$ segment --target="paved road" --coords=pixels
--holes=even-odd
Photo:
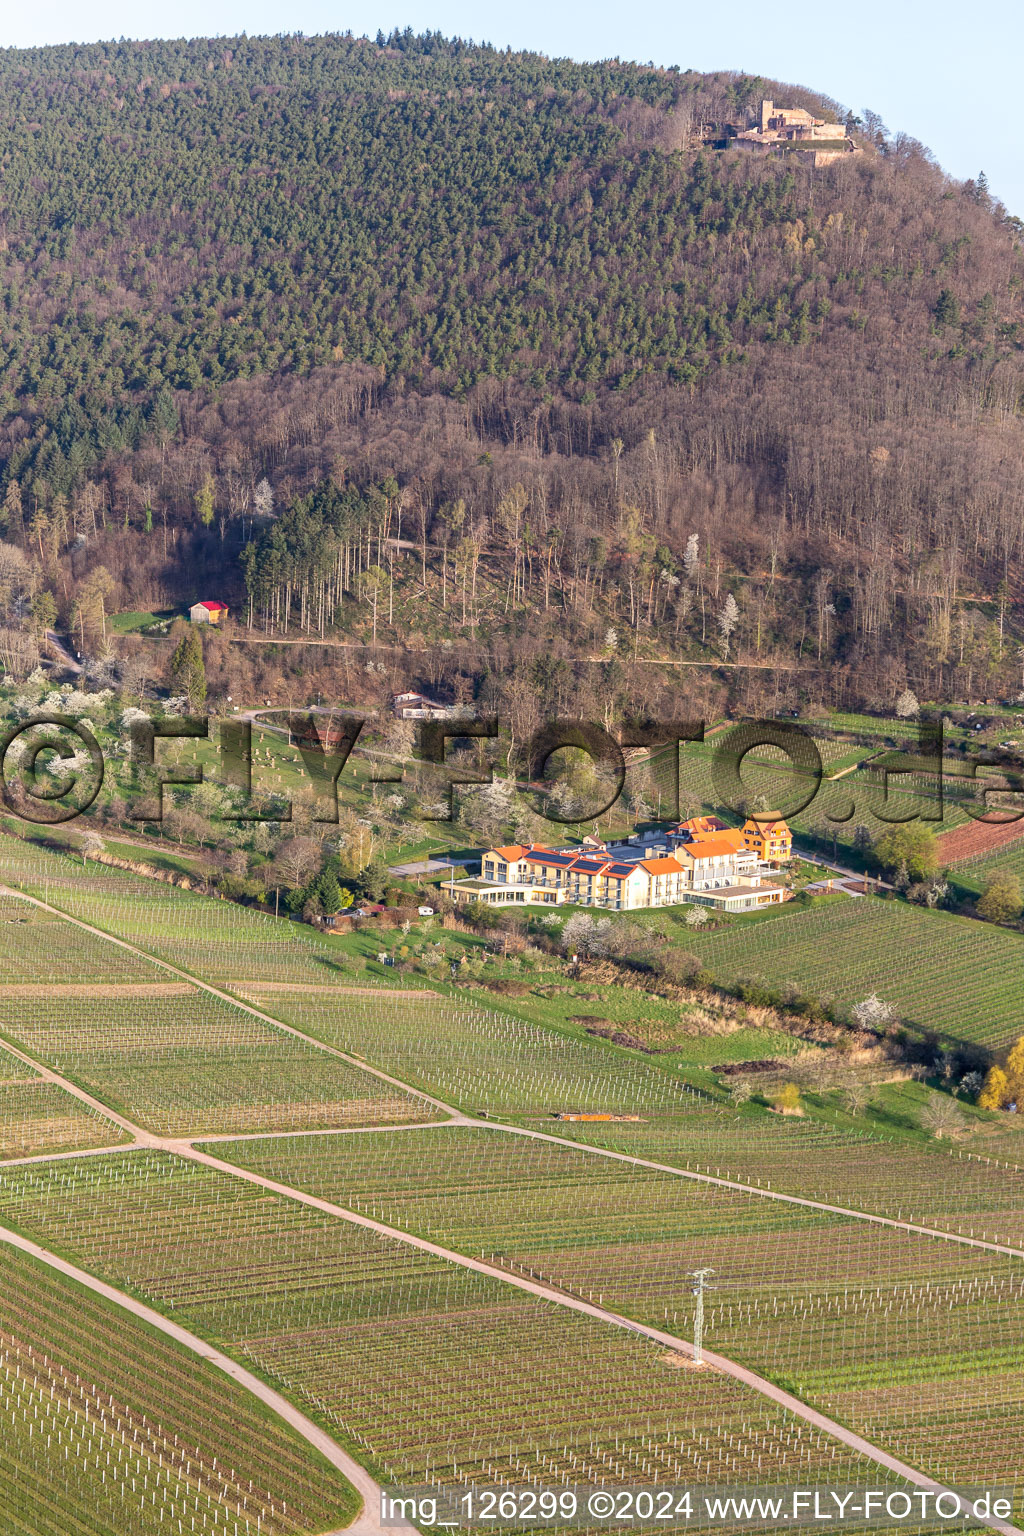
[[[852,883],[841,878],[835,879],[830,877],[811,883],[803,888],[806,893],[822,894],[832,891],[848,895],[852,898],[859,898],[863,896],[864,892],[852,888]]]
[[[384,1236],[537,1296],[545,1300],[651,1339],[692,1357],[692,1344],[683,1338],[626,1317],[558,1289],[470,1257],[215,1157],[187,1138],[160,1138],[117,1116],[119,1123],[135,1135],[138,1144],[152,1146],[210,1167]],[[809,1406],[771,1382],[726,1357],[705,1350],[707,1364],[750,1387],[857,1452],[922,1489],[944,1491],[946,1487]],[[853,1217],[885,1226],[1020,1257],[1020,1250],[888,1218],[845,1209],[814,1200],[774,1192],[709,1175],[703,1175],[573,1142],[579,1149],[717,1185],[785,1202]],[[397,1087],[408,1088],[397,1079],[266,1015],[208,984],[204,983],[133,945],[22,892],[11,892],[96,935],[192,982],[201,989],[229,1001],[269,1023],[353,1063]],[[550,1134],[470,1119],[436,1098],[420,1095],[450,1115],[450,1122],[527,1135],[565,1146],[565,1140]],[[1024,1536],[1023,1531],[1007,1522],[992,1520],[983,1523],[1006,1536]],[[105,1285],[100,1293],[122,1304],[131,1304],[134,1300]],[[59,1267],[63,1262],[33,1245],[27,1249]],[[71,1272],[97,1290],[103,1284],[71,1268]],[[111,1111],[78,1090],[77,1095],[109,1115]],[[49,1078],[72,1092],[75,1087],[53,1072]],[[19,1051],[22,1060],[46,1073],[32,1058]],[[0,1239],[8,1241],[16,1236],[0,1228]],[[235,1370],[243,1371],[224,1355],[223,1359]],[[376,1528],[362,1526],[361,1534]],[[165,1332],[178,1325],[167,1324]],[[346,1455],[337,1446],[336,1455]],[[375,1494],[380,1489],[370,1481]],[[209,1348],[198,1341],[201,1351]]]

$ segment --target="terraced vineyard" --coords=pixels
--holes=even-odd
[[[977,802],[979,785],[959,775],[963,764],[957,759],[946,762],[941,797],[933,774],[913,771],[890,774],[887,789],[878,768],[871,767],[872,751],[861,753],[867,764],[853,768],[834,780],[826,781],[812,803],[790,819],[794,832],[800,833],[815,829],[831,837],[834,831],[841,843],[851,841],[857,825],[865,824],[873,835],[883,830],[885,820],[922,818],[937,834],[970,823],[964,804]]]
[[[21,1083],[40,1077],[37,1071],[13,1052],[0,1046],[0,1088],[15,1083]]]
[[[261,1409],[245,1391],[170,1340],[16,1250],[0,1242],[0,1526],[5,1532],[60,1536],[88,1532],[96,1536],[161,1536],[181,1530],[212,1536],[285,1536],[318,1531],[350,1519],[358,1500],[347,1482],[273,1415]]]
[[[0,854],[15,860],[4,876],[48,897],[68,912],[100,926],[184,968],[232,986],[239,995],[323,1041],[360,1056],[418,1088],[475,1110],[534,1113],[569,1107],[629,1112],[685,1106],[693,1098],[684,1085],[665,1073],[602,1047],[502,1015],[463,1008],[424,992],[422,999],[396,996],[383,987],[331,993],[331,978],[337,974],[331,951],[289,936],[285,926],[235,907],[132,878],[131,899],[117,873],[94,875],[14,839],[3,839]],[[199,1070],[194,1094],[172,1063],[150,1062],[133,1051],[138,1111],[152,1128],[172,1126],[170,1111],[157,1121],[162,1105],[184,1110],[173,1123],[179,1132],[241,1129],[245,1090],[245,1050],[231,1058],[240,1062],[233,1102],[229,1084]],[[98,1066],[78,1062],[74,1070],[97,1071],[97,1089],[124,1079],[120,1063],[103,1056]],[[277,1127],[340,1123],[306,1108],[279,1112]],[[303,977],[311,990],[279,993],[271,983],[294,984]],[[160,1048],[131,1025],[138,1048]],[[265,1117],[250,1129],[272,1128]],[[390,1111],[371,1120],[402,1118]],[[0,1034],[6,1028],[0,1003]],[[231,1101],[240,1107],[233,1121]],[[73,1059],[61,1057],[70,1072]],[[156,1003],[148,1012],[159,1019]]]
[[[678,1078],[590,1041],[566,1036],[504,1014],[486,1012],[426,993],[421,997],[402,997],[371,989],[349,996],[275,994],[254,984],[245,995],[316,1038],[350,1052],[446,1102],[474,1112],[548,1114],[562,1110],[633,1113],[696,1107],[700,1100]]]
[[[933,775],[918,770],[890,774],[887,792],[869,762],[895,751],[911,753],[916,744],[916,725],[908,722],[873,722],[873,744],[859,745],[846,738],[824,734],[829,722],[803,722],[812,736],[822,764],[822,782],[810,805],[786,816],[797,833],[824,825],[842,842],[849,842],[857,824],[863,822],[874,832],[882,828],[877,809],[931,819],[941,810],[935,830],[956,828],[968,821],[963,805],[968,802],[983,810],[980,783],[965,776],[961,757],[945,757],[941,808]],[[761,798],[769,808],[792,806],[809,791],[814,782],[780,748],[768,745],[755,748],[742,760],[741,775],[746,799]],[[713,774],[714,754],[728,738],[727,732],[700,743],[685,743],[679,754],[679,785],[687,805],[706,810],[722,809]],[[660,759],[654,763],[654,780],[666,797],[671,792],[669,761]]]
[[[954,870],[954,877],[958,883],[973,891],[980,893],[990,875],[999,872],[1008,871],[1024,881],[1024,831],[1017,837],[998,848],[981,856],[956,863]]]
[[[431,1107],[354,1066],[207,993],[176,984],[172,996],[123,997],[109,987],[107,997],[62,999],[59,1006],[38,997],[6,999],[0,993],[0,1034],[144,1127],[166,1136],[248,1129],[280,1129],[374,1124],[433,1118]]]
[[[240,961],[245,978],[321,984],[337,981],[342,957],[309,934],[297,937],[295,927],[229,902],[219,901],[163,883],[97,864],[83,865],[19,839],[0,836],[0,881],[46,899],[69,914],[141,947],[181,969],[221,986],[239,977]],[[101,950],[116,950],[95,939]]]
[[[54,1083],[44,1080],[38,1072],[12,1052],[0,1046],[0,1159],[33,1156],[60,1151],[82,1150],[99,1146],[113,1146],[126,1139],[126,1133],[113,1122]]]
[[[742,761],[741,774],[746,794],[750,799],[761,795],[772,809],[795,800],[806,793],[812,782],[793,763],[780,748],[768,745],[754,748]],[[720,809],[720,800],[715,785],[713,770],[714,756],[728,732],[710,738],[704,743],[688,743],[681,745],[679,755],[679,781],[680,793],[686,805],[707,810]],[[828,794],[828,778],[851,754],[850,742],[825,737],[814,740],[822,762],[824,781],[818,796]],[[654,780],[667,798],[672,786],[669,760],[657,758],[654,763]],[[870,749],[861,748],[854,751],[854,761],[869,755]]]
[[[745,1481],[878,1479],[878,1470],[733,1379],[681,1370],[661,1346],[517,1291],[493,1280],[166,1154],[127,1152],[74,1165],[0,1171],[0,1217],[30,1231],[44,1230],[79,1261],[231,1348],[338,1427],[373,1467],[396,1481],[459,1484],[469,1480],[616,1481]]]
[[[656,1117],[639,1124],[557,1122],[543,1128],[566,1140],[589,1143],[631,1156],[868,1213],[877,1214],[1024,1249],[1024,1127],[1000,1131],[997,1126],[976,1143],[983,1152],[920,1147],[806,1119],[774,1116],[770,1120],[753,1110],[737,1113],[707,1107],[698,1115]]]
[[[656,1325],[687,1329],[691,1315],[689,1272],[707,1266],[716,1274],[706,1334],[710,1346],[785,1385],[807,1401],[936,1476],[963,1483],[971,1476],[1011,1482],[1019,1476],[1019,1448],[1024,1430],[1024,1377],[1019,1364],[1019,1340],[1024,1330],[1024,1262],[985,1253],[946,1239],[930,1238],[638,1168],[495,1130],[441,1127],[386,1137],[284,1139],[219,1146],[220,1154],[262,1174],[470,1253],[495,1253],[518,1270]]]
[[[675,1066],[425,991],[345,986],[333,949],[241,909],[15,845],[3,876],[309,1034],[309,1041],[13,897],[0,904],[0,957],[12,957],[0,989],[0,1036],[160,1136],[306,1131],[213,1145],[241,1166],[504,1268],[686,1337],[692,1328],[691,1271],[711,1267],[707,1343],[925,1471],[948,1482],[1014,1482],[1024,1426],[1024,1382],[1017,1357],[1024,1324],[1024,1267],[1018,1259],[603,1158],[572,1145],[576,1138],[866,1211],[1024,1242],[1024,1176],[1016,1169],[824,1126],[720,1107],[689,1088]],[[877,1481],[877,1470],[733,1376],[687,1371],[665,1347],[170,1151],[135,1148],[78,1159],[0,1164],[0,1221],[28,1232],[245,1360],[326,1423],[381,1477],[396,1482],[724,1481]],[[1016,961],[1015,936],[902,905],[863,900],[686,938],[718,975],[759,974],[823,992],[841,952],[849,1002],[876,989],[922,1026],[952,1036],[970,1001],[974,1039],[1013,1030],[1021,1007],[1009,985],[979,980],[978,945],[990,979],[998,956]],[[0,1148],[31,1142],[35,1094],[39,1143],[115,1131],[98,1115],[56,1130],[61,1107],[80,1105],[0,1046]],[[473,1112],[520,1117],[563,1138],[549,1143],[496,1128],[408,1124],[434,1118],[422,1091]],[[193,1497],[173,1469],[148,1489],[167,1507]],[[631,1122],[554,1123],[554,1109],[640,1115]],[[403,1093],[316,1044],[340,1048],[412,1086]],[[234,1536],[212,1491],[195,1529]],[[278,1473],[260,1532],[285,1515]]]
[[[93,923],[101,904],[107,930],[198,974],[205,951],[212,945],[218,956],[213,978],[243,998],[330,1045],[358,1055],[418,1088],[474,1110],[530,1113],[575,1108],[630,1112],[686,1106],[693,1095],[671,1075],[587,1041],[571,1038],[509,1016],[461,1007],[425,991],[420,999],[381,987],[332,990],[331,977],[337,973],[330,951],[288,936],[287,928],[234,906],[158,887],[155,916],[141,899],[127,899],[119,885],[110,899],[106,875],[79,878],[76,866],[29,848],[18,875],[28,890],[43,892],[70,913]],[[145,1053],[163,1049],[157,1000],[146,1010],[155,1023],[142,1032],[132,1019],[124,1025],[135,1044],[130,1072],[138,1113],[152,1129],[196,1132],[241,1129],[253,1090],[246,1071],[261,1026],[237,1012],[229,1028],[205,998],[202,1038],[215,1061],[207,1070],[193,1054],[195,1073],[183,1073],[177,1060],[147,1059]],[[127,1055],[112,1060],[113,1041],[100,1039],[98,1064],[61,1055],[66,1069],[97,1074],[87,1079],[110,1094],[126,1077]],[[341,1124],[337,1109],[317,1116],[314,1101],[300,1093],[297,1109],[283,1089],[275,1128]],[[288,1063],[316,1049],[281,1040],[267,1025],[263,1034]],[[23,1040],[37,1036],[12,1033],[16,1023],[0,1003],[0,1033]],[[387,1102],[367,1123],[424,1115],[397,1113]],[[269,1105],[263,1105],[263,1117],[249,1129],[271,1129]],[[188,1020],[188,1009],[177,1004],[165,1012]],[[243,1016],[245,1045],[236,1051],[234,1043]],[[39,1049],[57,1050],[60,1043],[45,1035]],[[217,1056],[217,1040],[224,1036],[231,1054]],[[271,1085],[256,1065],[253,1069],[260,1084]],[[238,1064],[218,1075],[217,1062]],[[281,992],[274,983],[296,988]]]
[[[113,1146],[127,1139],[127,1134],[116,1124],[57,1085],[47,1081],[38,1080],[26,1082],[0,1082],[0,1158],[8,1159]]]
[[[808,1119],[766,1117],[755,1110],[738,1114],[710,1105],[678,1115],[657,1116],[638,1122],[557,1122],[523,1118],[523,1126],[571,1143],[587,1144],[683,1170],[929,1227],[1024,1249],[1024,1168],[973,1154],[885,1141]],[[433,1150],[430,1140],[384,1132],[357,1151],[365,1159],[394,1158],[396,1178],[411,1145]],[[310,1158],[325,1158],[330,1141],[321,1148],[287,1138],[280,1143],[258,1142],[268,1155],[297,1155],[304,1147]],[[452,1144],[446,1137],[433,1154],[443,1159],[451,1155]],[[347,1166],[360,1166],[356,1147],[345,1153]],[[601,1167],[621,1173],[623,1165],[611,1161]]]
[[[777,985],[792,980],[800,989],[851,1004],[873,992],[895,1005],[906,1021],[947,1041],[969,1041],[999,1052],[1024,1032],[1024,998],[1019,983],[1024,947],[1020,936],[949,914],[869,897],[806,912],[786,914],[769,923],[691,937],[688,942],[717,980],[730,982],[741,976],[758,977]]]
[[[151,968],[130,953],[73,927],[62,920],[16,897],[0,893],[0,997],[20,985],[37,986],[74,985],[84,992],[98,984],[153,981]],[[0,838],[0,882],[6,877],[3,855],[11,839]]]

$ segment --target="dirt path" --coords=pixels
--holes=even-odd
[[[63,666],[76,675],[81,674],[83,670],[82,665],[77,661],[53,629],[47,629],[45,633],[45,639]]]
[[[817,674],[824,669],[812,663],[730,661],[714,659],[708,660],[685,660],[677,658],[635,657],[630,659],[641,664],[673,668],[732,669],[811,673]],[[297,638],[272,636],[253,631],[231,636],[230,644],[241,646],[305,646],[366,652],[366,641],[342,641],[323,638],[318,634]],[[429,655],[432,648],[387,643],[379,640],[375,644],[375,651],[396,653],[400,656]],[[493,661],[496,654],[475,645],[472,641],[459,648],[459,653]],[[586,664],[606,666],[608,659],[606,654],[579,658]]]
[[[380,1486],[357,1461],[336,1444],[334,1440],[276,1391],[235,1361],[209,1344],[138,1300],[121,1292],[13,1231],[0,1226],[0,1241],[29,1255],[133,1315],[203,1359],[244,1388],[274,1412],[320,1453],[352,1484],[363,1499],[363,1510],[345,1530],[358,1536],[385,1536],[375,1512],[380,1508]],[[404,1525],[403,1529],[412,1530],[412,1525]]]
[[[694,1181],[784,1203],[817,1210],[1016,1258],[1024,1257],[1024,1248],[886,1216],[765,1188],[740,1181],[665,1164],[543,1132],[498,1121],[477,1119],[373,1066],[360,1057],[328,1045],[220,989],[178,969],[134,945],[109,934],[34,897],[0,886],[0,892],[20,897],[73,924],[187,980],[197,987],[308,1043],[359,1068],[402,1091],[414,1094],[444,1113],[448,1119],[430,1123],[464,1125],[535,1138]],[[83,1091],[73,1087],[12,1045],[10,1049],[30,1066],[61,1085],[136,1136],[143,1145],[162,1146],[165,1140],[135,1127]],[[264,1135],[304,1135],[312,1132],[289,1131],[280,1133],[227,1133],[218,1140],[255,1139]],[[192,1139],[203,1142],[216,1138],[203,1135]],[[319,1134],[335,1134],[331,1129]]]
[[[21,1050],[14,1051],[21,1059],[99,1110],[134,1135],[137,1143],[178,1155],[330,1215],[613,1326],[629,1330],[692,1358],[693,1344],[679,1336],[633,1320],[542,1283],[485,1263],[227,1162],[203,1151],[188,1138],[163,1138],[152,1135],[112,1112],[58,1075],[40,1066]],[[754,1389],[798,1417],[919,1488],[945,1492],[945,1487],[752,1371],[723,1356],[705,1350],[708,1365]],[[579,1149],[763,1197],[843,1215],[910,1232],[1020,1257],[1020,1250],[918,1226],[903,1221],[835,1207],[814,1200],[773,1192],[708,1175],[701,1175],[579,1143],[569,1143]],[[207,992],[240,1006],[235,999],[142,950],[35,898],[12,892],[86,930],[189,980]],[[181,1330],[186,1342],[241,1382],[248,1378],[259,1393],[268,1392],[317,1435],[323,1434],[284,1400],[241,1367]],[[178,1328],[153,1311],[69,1265],[64,1271],[167,1331]],[[419,1095],[447,1113],[453,1122],[534,1137],[565,1146],[563,1138],[492,1122],[477,1122],[429,1095]],[[273,1018],[249,1008],[259,1018],[360,1067],[399,1088],[408,1089],[408,1085]],[[368,1486],[376,1496],[380,1487],[359,1467],[360,1481],[347,1468],[359,1466],[324,1435],[331,1459],[361,1492]],[[60,1269],[64,1262],[0,1227],[0,1240],[12,1241]],[[1024,1536],[1018,1527],[993,1519],[983,1523],[1006,1536]],[[351,1526],[363,1536],[378,1528],[374,1525]],[[333,1460],[335,1456],[344,1457],[345,1465]]]
[[[221,1160],[186,1142],[167,1150],[177,1150],[183,1156],[310,1207],[528,1293],[539,1298],[650,1339],[692,1358],[693,1347],[690,1341],[583,1300],[558,1289],[477,1260],[378,1221]],[[751,1388],[821,1431],[825,1432],[854,1451],[910,1482],[913,1486],[935,1492],[946,1491],[946,1484],[939,1483],[814,1409],[775,1384],[726,1357],[706,1350],[702,1351],[709,1366]],[[994,1519],[983,1523],[1007,1536],[1024,1536],[1017,1527]]]
[[[134,955],[178,977],[193,987],[241,1009],[268,1024],[324,1052],[359,1068],[405,1093],[411,1093],[452,1117],[461,1117],[461,1112],[422,1090],[413,1088],[400,1080],[369,1064],[359,1057],[323,1042],[239,999],[235,995],[189,973],[131,943],[71,915],[41,899],[0,884],[0,893],[19,898],[63,919],[69,923]],[[111,1111],[103,1111],[113,1118]]]

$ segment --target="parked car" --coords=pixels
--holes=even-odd
[[[422,905],[417,908],[419,917],[426,917],[435,915],[433,907]]]

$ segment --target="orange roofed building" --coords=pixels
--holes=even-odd
[[[760,817],[747,819],[742,829],[743,842],[762,862],[776,867],[780,864],[789,862],[792,857],[792,834],[785,820],[778,817]]]
[[[615,911],[689,903],[741,912],[780,902],[786,897],[782,887],[762,878],[764,866],[739,832],[712,816],[685,823],[668,834],[647,834],[608,846],[591,837],[582,846],[553,848],[541,844],[500,846],[487,850],[482,856],[480,877],[460,881],[451,888],[457,901],[491,904],[576,905]]]

